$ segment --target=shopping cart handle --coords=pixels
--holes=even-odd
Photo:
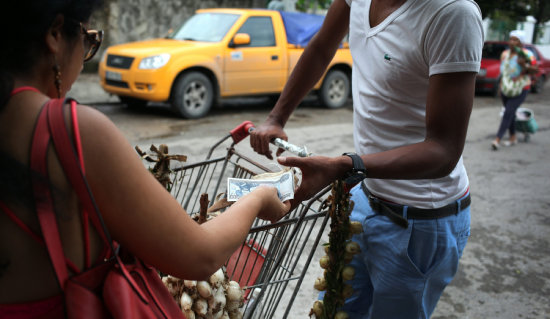
[[[241,124],[230,131],[230,134],[235,144],[238,143],[245,138],[250,134],[250,130],[254,128],[254,124],[250,121],[245,121],[241,123]]]

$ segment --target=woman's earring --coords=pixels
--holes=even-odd
[[[54,75],[54,82],[57,90],[58,96],[58,98],[61,98],[61,73],[59,64],[56,61],[53,67]]]

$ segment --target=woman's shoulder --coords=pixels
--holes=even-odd
[[[105,114],[94,108],[90,106],[76,102],[75,104],[76,108],[76,115],[78,122],[79,127],[83,130],[87,130],[96,131],[97,133],[101,133],[101,129],[107,129],[107,133],[111,130],[116,128],[114,124]]]
[[[501,60],[508,58],[510,54],[510,49],[504,49],[506,50],[502,51],[501,56]]]
[[[112,148],[122,143],[127,143],[125,136],[105,114],[94,108],[86,105],[76,104],[76,124],[72,118],[73,124],[78,126],[79,135],[82,141],[82,145],[84,149],[84,153],[97,152],[101,152],[103,153],[112,151]]]

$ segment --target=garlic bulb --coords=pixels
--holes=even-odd
[[[226,289],[227,293],[227,299],[231,301],[240,301],[243,296],[243,292],[239,284],[240,283],[238,283],[234,281],[230,281]]]
[[[197,281],[191,280],[183,280],[183,282],[184,286],[188,289],[192,289],[196,287],[197,283]]]
[[[330,261],[330,260],[329,256],[326,255],[321,257],[319,262],[321,267],[321,268],[326,269],[328,268]]]
[[[225,275],[222,267],[220,269],[216,271],[213,275],[211,275],[209,279],[209,283],[214,287],[218,287],[219,286],[223,283],[225,279]]]
[[[232,319],[241,319],[243,318],[243,314],[239,311],[238,310],[233,312],[227,313],[229,314],[229,318]]]
[[[316,318],[320,318],[322,315],[324,308],[323,301],[321,300],[316,300],[313,305],[313,306],[310,311],[310,315],[309,313],[310,317],[312,314],[316,316]]]
[[[214,290],[214,292],[212,298],[208,299],[208,303],[209,307],[212,311],[212,313],[217,313],[223,310],[226,304],[226,297],[224,291],[222,287],[219,288]]]
[[[184,310],[183,312],[186,318],[187,319],[195,319],[195,314],[193,310]]]
[[[342,277],[344,281],[352,280],[354,278],[355,274],[355,269],[351,266],[345,266],[342,271]]]
[[[222,308],[221,310],[217,312],[212,312],[214,311],[209,310],[209,312],[207,316],[207,319],[220,319],[223,315],[224,311]]]
[[[229,312],[232,312],[237,310],[240,306],[241,302],[239,301],[227,301],[225,309]]]
[[[326,282],[324,277],[319,277],[315,280],[314,287],[314,288],[320,291],[324,291],[326,288]]]
[[[209,283],[205,281],[200,281],[198,282],[197,283],[197,290],[200,296],[206,299],[210,297],[212,295],[212,291],[211,287]]]
[[[196,315],[203,317],[207,315],[208,309],[208,305],[206,300],[204,299],[196,299],[193,305],[193,310],[195,311]]]
[[[182,310],[186,311],[191,310],[193,303],[193,301],[191,297],[185,292],[183,292],[180,298],[180,306]]]
[[[345,284],[342,290],[342,295],[344,299],[350,298],[352,296],[353,292],[353,287],[351,285],[347,284]]]
[[[345,247],[346,252],[353,254],[356,254],[360,252],[360,247],[358,243],[356,242],[351,241],[347,243]]]
[[[179,287],[180,285],[178,279],[174,277],[170,276],[165,276],[167,277],[162,278],[162,281],[167,288],[171,295],[177,295],[179,291]]]
[[[363,232],[363,227],[361,223],[362,222],[356,221],[350,221],[350,232],[353,234],[359,234]]]

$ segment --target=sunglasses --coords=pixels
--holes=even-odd
[[[80,23],[82,33],[84,34],[84,63],[90,60],[94,57],[98,50],[102,42],[104,33],[103,30],[88,30]]]

